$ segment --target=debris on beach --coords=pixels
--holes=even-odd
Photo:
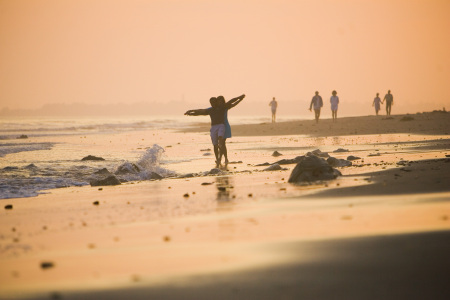
[[[374,153],[367,155],[370,157],[377,156],[381,156],[381,154],[379,153]]]
[[[358,160],[362,158],[355,156],[351,155],[347,157],[347,160],[351,161],[354,160]]]
[[[202,155],[204,156],[210,156],[213,154],[211,152],[207,152]]]
[[[274,151],[272,154],[272,156],[276,157],[284,155],[278,152],[279,151]]]
[[[308,156],[296,165],[292,172],[288,181],[290,183],[299,183],[307,181],[330,180],[342,175],[339,171],[331,167],[324,159],[314,156]]]
[[[330,157],[327,159],[327,163],[333,167],[343,167],[352,166],[352,162],[344,159],[338,159],[334,157]]]
[[[312,155],[320,157],[325,158],[329,157],[329,154],[327,152],[323,152],[319,149],[317,149],[307,153],[306,156],[310,156]]]
[[[115,172],[116,175],[135,174],[139,173],[141,170],[136,164],[128,162],[126,162],[119,166]]]
[[[211,185],[214,183],[212,182],[204,182],[200,185]]]
[[[283,168],[278,164],[276,163],[272,165],[267,168],[266,168],[262,171],[270,171],[283,170]]]
[[[348,152],[350,151],[347,149],[339,148],[335,150],[334,149],[333,153]]]
[[[104,158],[91,155],[89,155],[81,159],[83,161],[102,161],[106,160]]]
[[[28,136],[24,134],[23,134],[19,136],[18,135],[17,139],[28,139]]]
[[[90,181],[90,185],[93,186],[105,186],[120,185],[121,183],[119,179],[113,175],[111,175],[103,179],[94,179]]]
[[[52,268],[54,267],[54,263],[53,262],[45,261],[46,262],[41,262],[40,267],[41,265],[41,268],[45,270],[46,269]]]
[[[13,209],[13,205],[11,204],[7,204],[9,205],[5,205],[4,208],[7,210],[9,210]]]

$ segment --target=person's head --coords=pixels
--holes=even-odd
[[[315,91],[315,95],[319,95],[319,92],[317,91]]]
[[[376,93],[377,98],[379,95],[379,93]]]
[[[390,92],[392,91],[388,90],[388,94],[392,93]]]
[[[338,93],[334,90],[332,92],[333,97],[334,96]]]
[[[215,97],[211,97],[210,100],[209,100],[212,107],[216,107],[217,105],[217,98]]]
[[[225,98],[221,95],[222,96],[218,96],[217,99],[217,104],[220,105],[224,105],[225,103]]]
[[[273,101],[275,101],[275,97],[273,97]]]

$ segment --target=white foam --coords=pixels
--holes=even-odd
[[[18,153],[28,151],[50,150],[53,146],[53,144],[51,143],[8,143],[6,144],[0,144],[0,157],[2,157],[8,154]]]

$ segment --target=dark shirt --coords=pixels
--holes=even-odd
[[[225,123],[225,115],[226,107],[222,106],[218,107],[212,107],[207,109],[208,114],[210,115],[211,121],[211,126],[212,126]]]
[[[393,95],[391,94],[387,94],[386,93],[385,98],[387,104],[391,104],[393,101]]]

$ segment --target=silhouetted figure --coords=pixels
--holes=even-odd
[[[392,95],[390,90],[388,90],[388,92],[385,96],[383,100],[384,101],[386,101],[386,113],[387,115],[391,115],[391,107],[393,104],[393,95]]]
[[[222,96],[218,96],[217,99],[219,105],[230,106],[225,111],[224,119],[225,131],[223,145],[221,155],[223,155],[225,159],[225,166],[227,166],[229,162],[227,154],[226,141],[227,138],[231,138],[232,134],[231,133],[231,127],[228,120],[227,116],[228,110],[234,107],[238,104],[244,99],[245,95],[241,95],[240,97],[237,97],[230,100],[226,103],[225,102],[225,98]],[[221,157],[219,157],[219,162],[221,161]]]
[[[339,96],[338,98],[337,93],[334,89],[332,92],[332,97],[331,95],[330,100],[332,115],[333,121],[336,121],[337,117],[337,113],[339,101]]]
[[[376,114],[378,117],[378,113],[380,109],[381,105],[380,106],[381,100],[379,97],[379,93],[377,93],[375,98],[374,98],[372,106],[374,106]]]
[[[275,123],[276,121],[276,115],[277,105],[277,101],[276,101],[274,96],[272,100],[269,104],[270,107],[271,105],[272,119],[272,123]]]
[[[320,96],[318,91],[316,91],[314,96],[311,101],[309,110],[312,111],[313,106],[314,108],[316,124],[319,120],[321,107],[323,106],[323,101],[321,96]]]
[[[239,100],[238,104],[245,96],[244,94],[240,96],[232,99],[226,103],[222,103],[222,101],[214,97],[210,98],[211,107],[206,109],[202,109],[190,110],[186,111],[185,115],[192,116],[205,115],[209,115],[211,120],[211,126],[210,133],[216,159],[216,167],[219,167],[221,164],[221,160],[222,156],[226,150],[225,141],[225,119],[226,111],[231,108],[235,106],[234,103]]]

